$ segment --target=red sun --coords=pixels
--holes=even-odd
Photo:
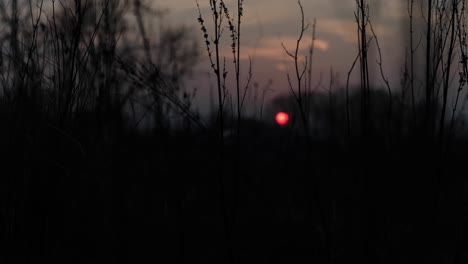
[[[278,124],[282,126],[286,125],[288,123],[289,119],[289,115],[287,113],[283,112],[278,112],[276,115],[275,119]]]

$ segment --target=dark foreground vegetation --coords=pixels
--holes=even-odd
[[[2,19],[0,69],[0,263],[238,263],[466,263],[468,259],[468,188],[466,168],[468,145],[462,108],[467,77],[465,1],[437,1],[440,6],[426,7],[435,20],[426,24],[432,34],[422,35],[430,51],[425,65],[415,65],[414,57],[418,49],[412,40],[400,87],[389,87],[380,60],[384,88],[371,89],[366,56],[369,42],[378,40],[372,29],[366,1],[356,1],[356,15],[361,48],[354,64],[360,65],[361,86],[357,89],[335,87],[332,74],[326,92],[318,92],[311,87],[310,64],[301,70],[297,52],[285,51],[296,65],[296,72],[290,77],[291,93],[255,107],[261,111],[254,117],[243,115],[242,103],[248,84],[243,87],[239,57],[242,1],[231,10],[221,1],[211,1],[214,35],[205,36],[218,86],[218,111],[214,111],[212,119],[201,118],[192,104],[195,93],[186,83],[197,60],[198,50],[187,27],[161,27],[156,40],[149,37],[145,21],[161,14],[141,1],[18,1],[0,2],[0,14]],[[219,28],[226,27],[231,34],[237,87],[229,91],[223,84],[223,62],[218,53]],[[269,121],[278,110],[290,112],[292,121],[283,128]],[[418,67],[426,70],[424,85],[418,85],[415,72]],[[454,89],[449,82],[453,63],[459,81]],[[202,34],[211,34],[207,24],[200,11]],[[128,13],[135,16],[131,23],[123,19]],[[313,44],[307,61],[312,64]],[[409,1],[410,21],[414,3]],[[302,15],[302,33],[307,30]],[[450,104],[452,96],[458,104]]]

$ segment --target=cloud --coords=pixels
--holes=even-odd
[[[314,44],[315,48],[316,48],[322,51],[328,51],[330,46],[328,41],[323,40],[319,39],[316,39]]]
[[[287,72],[288,70],[287,65],[286,67],[285,63],[278,63],[276,64],[275,65],[275,69],[281,72]]]
[[[354,21],[348,21],[332,19],[322,20],[318,22],[317,27],[318,32],[322,32],[340,37],[344,42],[349,43],[357,43],[356,26]]]
[[[357,31],[357,26],[355,21],[347,20],[340,20],[330,19],[320,21],[317,25],[318,34],[324,34],[322,33],[338,36],[343,42],[348,43],[355,44],[358,42]],[[372,26],[376,34],[379,39],[384,38],[391,38],[398,34],[398,30],[384,23],[373,23]],[[368,33],[369,37],[373,34],[368,27]]]
[[[268,46],[272,46],[277,45],[282,43],[289,51],[293,51],[295,48],[297,44],[297,38],[289,37],[281,39],[271,38],[267,38],[266,41]],[[315,49],[317,49],[324,52],[329,50],[330,46],[329,42],[323,39],[316,38],[315,41],[314,45]],[[300,44],[300,52],[307,51],[309,48],[312,42],[312,36],[308,37],[304,36]],[[282,48],[283,52],[285,51]]]
[[[280,38],[269,37],[262,40],[259,46],[256,48],[253,46],[241,46],[241,54],[240,58],[244,60],[248,59],[249,57],[273,60],[280,61],[284,61],[285,59],[289,59],[287,54],[282,46],[282,43],[290,53],[293,53],[296,47],[297,39],[291,37],[285,38],[280,39]],[[299,53],[301,54],[301,61],[302,57],[307,55],[312,41],[311,37],[304,37],[302,41],[301,41]],[[323,39],[315,39],[315,50],[318,50],[324,52],[328,51],[330,48],[330,43]],[[233,57],[231,48],[222,48],[222,56],[229,58]]]

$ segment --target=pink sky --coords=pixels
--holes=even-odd
[[[282,42],[288,49],[293,50],[300,28],[300,10],[296,0],[256,0],[244,2],[244,13],[241,36],[242,79],[246,79],[248,67],[247,60],[249,56],[253,58],[253,82],[257,82],[261,88],[269,79],[273,80],[274,93],[287,93],[289,89],[287,82],[287,73],[293,74],[293,62],[286,54],[281,46]],[[354,0],[302,0],[306,21],[317,20],[315,53],[313,59],[313,77],[317,81],[322,74],[323,83],[328,83],[329,74],[331,66],[341,77],[339,82],[345,85],[347,73],[357,53],[356,25],[354,21]],[[371,2],[371,19],[377,34],[384,58],[384,69],[392,84],[397,88],[404,54],[404,45],[402,39],[402,20],[406,19],[407,9],[405,1],[382,1],[376,0]],[[198,13],[195,0],[161,0],[154,1],[154,5],[168,9],[169,13],[166,19],[171,23],[178,23],[188,25],[193,27],[202,44],[202,34],[197,23]],[[193,81],[193,85],[199,88],[198,99],[202,113],[206,109],[209,91],[207,87],[208,73]],[[210,69],[205,50],[203,50],[202,57],[199,67],[200,72],[210,72],[211,80],[215,79]],[[210,23],[209,0],[199,0],[206,23]],[[301,46],[302,54],[306,56],[311,40],[311,26]],[[222,52],[226,57],[228,62],[232,61],[232,55],[229,43],[222,46]],[[228,0],[226,5],[234,11],[236,1]],[[233,77],[234,70],[230,69],[228,77]],[[374,58],[370,65],[377,65]],[[228,41],[228,34],[224,37]]]

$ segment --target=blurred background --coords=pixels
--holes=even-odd
[[[0,263],[132,263],[143,262],[190,263],[466,263],[468,208],[466,164],[468,146],[465,109],[468,74],[466,0],[391,1],[365,0],[292,1],[268,0],[245,1],[191,0],[0,0]],[[275,115],[281,111],[290,115],[287,124],[275,124]]]

